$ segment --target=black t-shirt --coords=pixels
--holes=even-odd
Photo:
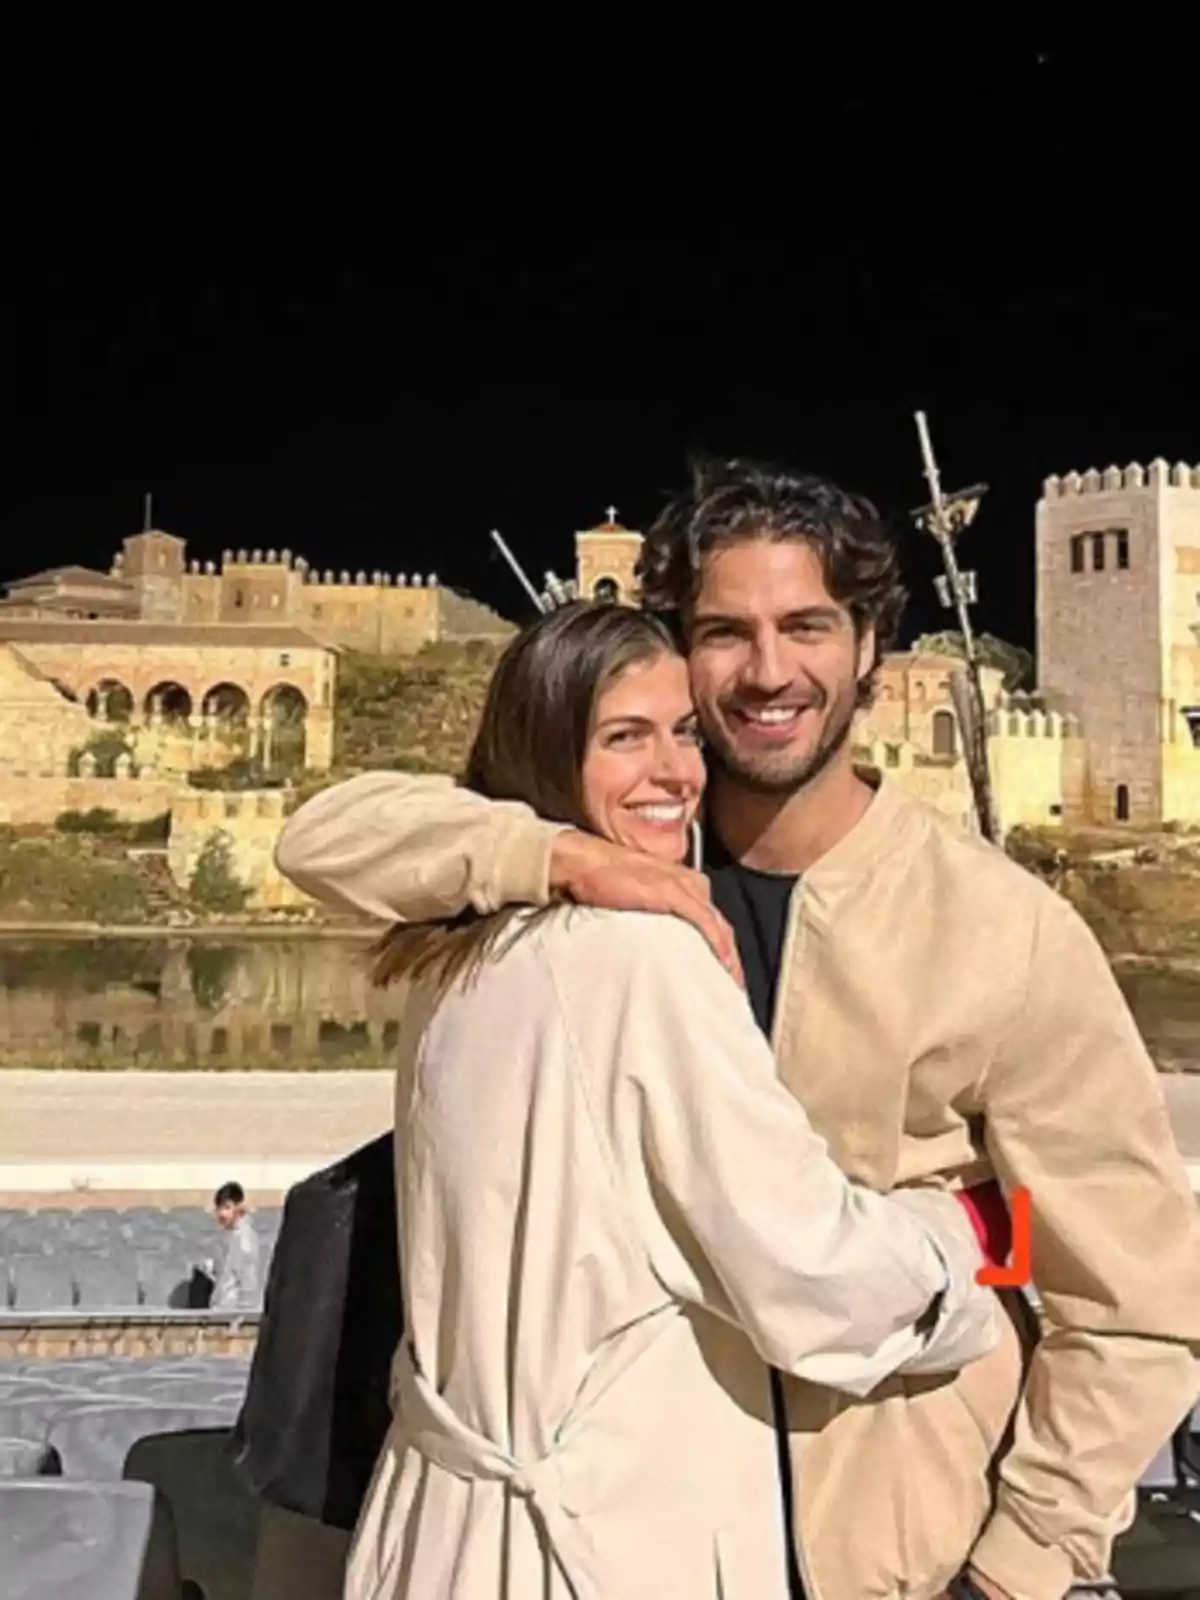
[[[711,834],[706,842],[708,858],[706,870],[711,883],[713,902],[734,930],[752,1011],[762,1031],[770,1038],[774,1018],[791,898],[800,874],[766,873],[733,861]],[[793,1527],[794,1493],[786,1416],[779,1374],[771,1370],[771,1388],[785,1525],[789,1532]],[[785,1543],[790,1600],[806,1600],[792,1536]]]
[[[767,873],[734,861],[712,833],[706,840],[706,871],[711,883],[713,902],[734,930],[753,1013],[763,1031],[769,1038],[773,1022],[791,898],[800,874]]]

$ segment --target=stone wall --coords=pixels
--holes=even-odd
[[[881,697],[861,715],[857,738],[873,763],[906,790],[972,829],[977,827],[968,770],[963,756],[961,734],[949,691],[949,679],[962,665],[947,657],[938,669],[933,658],[917,672],[903,656],[888,658],[883,676]],[[1067,715],[1042,708],[1026,696],[1005,694],[996,687],[1001,676],[994,672],[988,721],[989,770],[997,819],[1003,833],[1018,825],[1045,826],[1082,818],[1086,785],[1086,746],[1077,723]],[[912,693],[916,679],[925,691]],[[916,737],[904,736],[909,727]]]
[[[206,768],[222,768],[236,760],[248,757],[252,747],[251,730],[248,724],[223,721],[214,717],[204,717],[182,722],[158,720],[131,727],[127,735],[137,769],[183,779],[188,773]],[[93,726],[93,733],[105,731],[105,724]]]
[[[223,834],[230,842],[233,872],[251,891],[250,907],[258,910],[309,906],[313,902],[278,872],[274,862],[274,847],[284,820],[285,796],[280,790],[227,792],[179,790],[173,803],[168,851],[168,867],[177,885],[187,886],[206,843],[215,834]]]
[[[25,1317],[9,1312],[0,1326],[0,1361],[46,1361],[88,1357],[166,1358],[221,1355],[245,1357],[254,1353],[261,1315],[250,1311],[231,1318],[228,1314],[203,1312],[163,1314],[146,1313],[42,1314]]]
[[[10,646],[0,643],[0,781],[11,775],[66,773],[72,750],[87,742],[95,731],[84,707],[68,697]]]
[[[899,788],[942,813],[967,831],[977,831],[972,793],[965,766],[961,761],[933,764],[910,744],[876,740],[868,745],[859,746],[859,754]]]
[[[1174,483],[1162,493],[1168,550],[1164,568],[1163,671],[1168,703],[1167,728],[1163,751],[1163,810],[1166,818],[1194,823],[1200,822],[1200,466],[1192,467],[1189,487]],[[1182,478],[1182,468],[1176,467],[1172,479]]]
[[[118,778],[51,776],[0,776],[0,823],[19,826],[49,826],[65,811],[86,812],[95,809],[111,810],[123,821],[137,822],[151,820],[169,811],[179,790],[176,782],[168,778]]]
[[[1164,747],[1162,777],[1164,815],[1169,819],[1194,824],[1200,821],[1200,748],[1188,747],[1179,742]]]
[[[866,738],[911,744],[918,753],[943,757],[957,756],[962,745],[951,690],[951,679],[965,668],[960,659],[931,653],[893,652],[885,657],[880,667],[873,704],[860,715]],[[1003,673],[986,667],[981,670],[985,706],[993,707],[1002,696]]]
[[[224,551],[221,564],[192,562],[181,578],[183,612],[188,622],[301,626],[328,645],[375,654],[412,654],[441,639],[505,638],[514,627],[484,604],[441,586],[436,575],[319,571],[289,551]]]
[[[1003,696],[990,714],[988,747],[989,767],[998,818],[1004,832],[1015,826],[1052,826],[1061,822],[1083,820],[1086,788],[1086,746],[1077,723],[1067,715],[1033,706],[1022,696]]]

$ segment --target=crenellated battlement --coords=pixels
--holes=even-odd
[[[268,819],[279,822],[285,814],[287,795],[282,789],[270,789],[246,791],[218,791],[186,788],[181,790],[173,804],[173,815],[183,822],[209,822],[218,825],[228,822],[245,822],[249,819]]]
[[[348,570],[316,569],[303,558],[287,550],[248,551],[244,549],[223,551],[219,568],[214,562],[193,560],[188,563],[188,575],[221,576],[225,574],[242,575],[257,569],[281,569],[292,572],[307,586],[343,588],[439,587],[438,574],[398,574],[377,570],[370,573],[360,570],[352,574]]]
[[[1047,708],[1019,694],[1001,694],[987,714],[988,739],[1001,740],[1049,740],[1061,742],[1084,737],[1080,720],[1064,712]]]
[[[1082,473],[1071,471],[1064,475],[1051,475],[1043,482],[1043,495],[1046,501],[1088,495],[1155,491],[1166,488],[1200,491],[1200,466],[1180,462],[1170,465],[1160,457],[1144,468],[1140,463],[1132,463],[1123,468],[1110,466],[1102,471],[1092,468]]]
[[[436,589],[440,584],[436,572],[425,575],[400,573],[396,575],[387,572],[375,571],[368,575],[361,571],[352,575],[346,571],[338,573],[328,570],[305,569],[304,581],[306,585],[334,588],[404,588],[408,587]]]

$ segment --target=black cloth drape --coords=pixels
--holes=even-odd
[[[391,1419],[389,1396],[390,1365],[403,1332],[392,1136],[390,1132],[296,1185],[288,1194],[265,1291],[264,1311],[244,1404],[234,1430],[235,1459],[252,1486],[267,1502],[345,1530],[354,1527]]]

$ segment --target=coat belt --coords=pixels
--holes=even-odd
[[[392,1368],[393,1403],[405,1443],[431,1464],[467,1480],[499,1483],[527,1502],[575,1600],[603,1600],[594,1583],[577,1516],[563,1501],[561,1470],[564,1455],[575,1440],[571,1429],[564,1430],[546,1455],[522,1463],[461,1421],[417,1367],[406,1341],[400,1344]]]

